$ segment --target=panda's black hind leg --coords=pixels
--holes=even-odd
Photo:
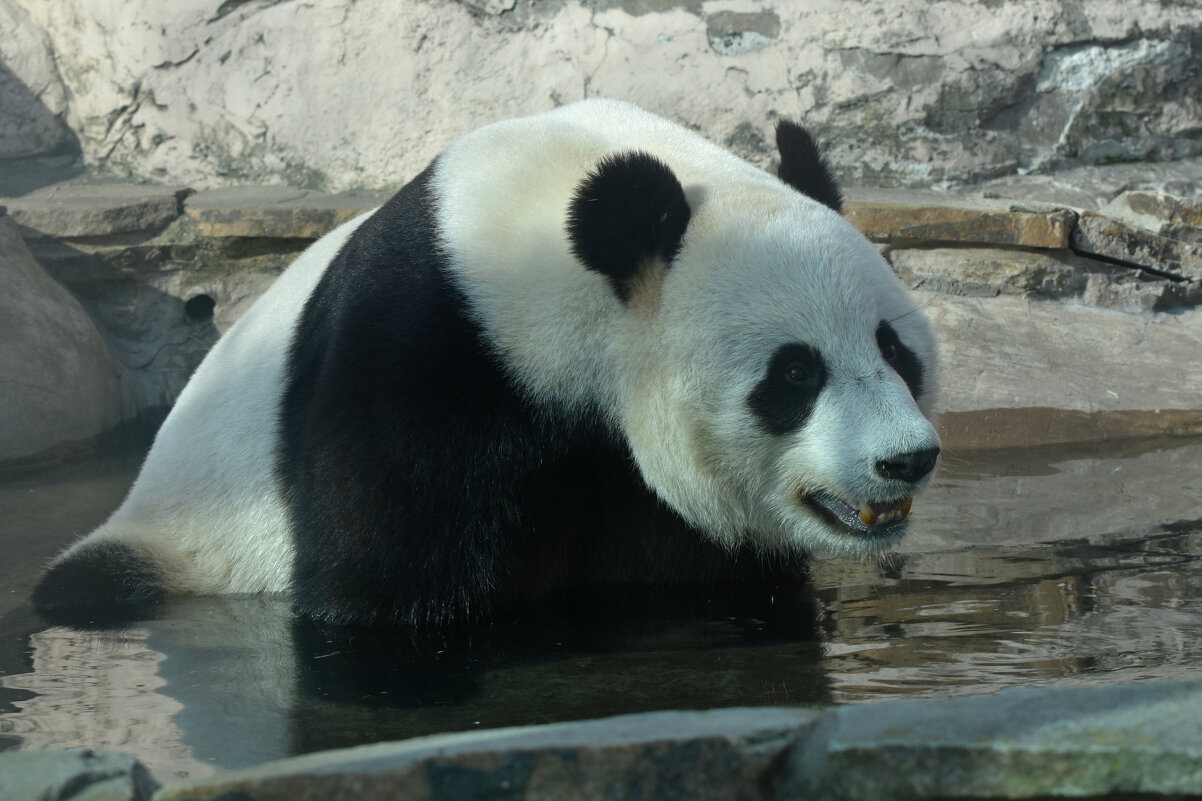
[[[51,623],[80,627],[112,625],[149,616],[153,608],[163,600],[165,592],[159,575],[146,557],[128,545],[101,542],[87,545],[51,567],[42,577],[32,595],[32,602],[36,610]]]

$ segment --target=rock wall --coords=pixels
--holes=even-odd
[[[693,126],[759,164],[773,158],[763,133],[776,115],[802,116],[826,143],[842,179],[870,185],[937,185],[1098,162],[1177,159],[1202,153],[1202,2],[1198,0],[1020,0],[1002,3],[949,0],[777,3],[748,0],[464,0],[458,2],[363,0],[187,0],[98,4],[82,0],[0,0],[0,103],[14,112],[0,120],[0,159],[60,151],[77,143],[89,165],[118,174],[203,188],[239,182],[274,183],[332,191],[394,187],[414,174],[454,137],[481,124],[598,94],[628,99]]]
[[[76,299],[41,268],[23,242],[16,225],[0,207],[0,468],[6,463],[30,466],[66,458],[95,436],[116,426],[122,420],[117,372],[106,346],[94,323]]]
[[[1129,190],[1087,208],[1023,199],[1024,184],[957,196],[920,190],[849,190],[845,213],[879,247],[941,332],[941,425],[949,449],[1071,442],[1118,436],[1202,433],[1202,372],[1194,369],[1202,341],[1202,171],[1172,173],[1189,195]],[[379,204],[383,195],[333,194],[279,187],[237,187],[196,192],[179,187],[84,183],[59,185],[3,201],[40,264],[82,301],[116,357],[124,418],[171,405],[205,353],[305,246],[340,223]],[[1074,198],[1114,183],[1156,183],[1155,169],[1141,179],[1103,180],[1067,191]],[[1048,187],[1030,182],[1024,189],[1041,196]]]

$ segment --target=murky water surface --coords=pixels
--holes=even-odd
[[[911,535],[899,553],[873,564],[814,563],[813,596],[787,608],[797,619],[768,619],[707,607],[693,613],[499,627],[464,643],[416,642],[395,632],[329,630],[293,621],[280,599],[186,600],[168,604],[159,618],[118,630],[89,632],[45,627],[24,604],[41,563],[72,537],[84,532],[116,505],[135,472],[137,459],[109,460],[0,487],[0,749],[82,745],[133,751],[162,779],[198,775],[324,748],[464,729],[550,722],[656,709],[861,702],[901,695],[930,697],[993,692],[1001,687],[1202,678],[1202,442],[1161,440],[1075,449],[950,455],[935,486],[916,502]]]

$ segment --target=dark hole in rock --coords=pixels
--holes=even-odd
[[[199,294],[187,300],[184,305],[184,313],[187,320],[192,323],[200,324],[212,321],[216,302],[209,294]]]

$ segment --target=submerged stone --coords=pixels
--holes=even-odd
[[[110,752],[95,752],[88,748],[63,751],[13,751],[0,753],[0,797],[8,801],[54,801],[70,799],[74,801],[147,801],[159,785],[142,764],[129,754]]]

